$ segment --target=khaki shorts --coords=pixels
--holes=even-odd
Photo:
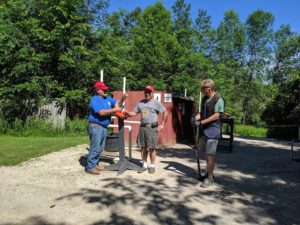
[[[152,128],[151,126],[146,126],[148,127],[140,127],[139,133],[137,139],[137,143],[138,147],[142,148],[146,148],[147,150],[152,149],[153,149],[157,146],[158,136],[158,128],[156,127]]]
[[[200,137],[199,142],[199,151],[201,151],[205,152],[210,155],[215,155],[216,153],[218,142],[218,140],[214,139],[209,139],[203,135],[204,136]]]

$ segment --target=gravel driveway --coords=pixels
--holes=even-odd
[[[159,149],[156,173],[154,175],[146,173],[139,174],[132,170],[126,170],[122,175],[118,176],[116,171],[104,171],[98,177],[84,173],[84,163],[87,152],[87,145],[82,145],[46,155],[12,167],[0,167],[0,178],[1,182],[0,197],[0,225],[22,225],[26,224],[35,225],[59,225],[134,224],[141,225],[164,224],[180,225],[199,224],[300,224],[300,163],[291,161],[289,143],[270,140],[243,138],[235,138],[233,153],[218,152],[216,157],[217,163],[215,174],[217,185],[206,189],[200,187],[200,183],[197,179],[197,166],[191,146],[179,144]],[[139,165],[140,151],[133,150],[133,162]],[[201,169],[205,168],[205,163],[201,159]],[[108,158],[114,155],[105,154]]]

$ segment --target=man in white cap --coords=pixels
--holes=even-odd
[[[158,100],[154,99],[154,87],[149,85],[144,88],[144,92],[145,98],[139,102],[132,112],[127,112],[127,116],[134,116],[141,113],[141,124],[137,140],[137,144],[141,149],[141,155],[143,162],[143,166],[139,172],[143,172],[147,171],[151,174],[155,174],[155,168],[156,152],[155,147],[157,146],[158,136],[158,131],[163,129],[167,119],[167,112],[165,108]],[[163,119],[161,124],[158,124],[158,116],[159,112],[163,114]],[[150,165],[147,162],[148,151],[150,156]]]

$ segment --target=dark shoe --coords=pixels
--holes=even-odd
[[[138,173],[142,173],[148,170],[147,169],[146,167],[141,167],[138,171]]]
[[[86,168],[85,172],[93,175],[99,175],[100,173],[101,172],[97,169],[95,168],[97,167],[94,168],[90,170],[87,170]]]
[[[203,182],[207,177],[208,179],[208,173],[204,173],[206,174],[204,176],[200,175],[199,180],[199,181]],[[213,179],[215,182],[215,178],[213,175]]]
[[[148,169],[148,173],[153,174],[155,173],[155,167],[149,167]]]
[[[199,181],[203,182],[207,177],[207,174],[203,175],[205,176],[201,175],[200,174]]]
[[[215,185],[215,184],[214,180],[210,178],[206,178],[200,186],[201,187],[205,188],[210,187],[214,185]]]

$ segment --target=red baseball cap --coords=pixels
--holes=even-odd
[[[109,87],[104,84],[106,83],[99,81],[97,81],[93,86],[94,90],[100,89],[105,91],[109,89]]]
[[[149,85],[145,87],[144,90],[148,90],[149,91],[154,92],[154,87],[150,85]]]

